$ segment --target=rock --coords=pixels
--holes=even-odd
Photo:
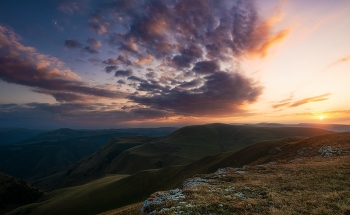
[[[234,194],[235,196],[244,198],[245,196],[245,194],[241,192],[238,192]]]
[[[144,201],[144,203],[142,207],[141,208],[141,212],[146,213],[148,208],[154,205],[159,205],[169,201],[178,201],[186,198],[186,197],[182,192],[180,189],[172,189],[174,190],[166,191],[160,191],[153,194],[152,197],[151,197]]]
[[[189,179],[183,182],[183,190],[196,189],[198,189],[198,186],[206,185],[210,182],[212,182],[215,180],[211,179],[206,179],[198,177],[194,177],[194,178]]]
[[[163,208],[158,212],[160,213],[165,212],[171,210],[168,208]]]
[[[305,153],[308,149],[309,148],[302,148],[301,150],[300,148],[297,152],[298,155],[301,155]]]
[[[222,207],[223,207],[223,204],[220,204],[217,206]]]
[[[343,152],[340,150],[334,149],[333,150],[331,146],[322,146],[318,151],[319,154],[323,157],[330,157],[335,155],[339,155]]]
[[[277,154],[282,151],[281,148],[277,147],[275,147],[270,150],[268,152],[269,155],[273,155]]]
[[[240,174],[244,174],[248,172],[246,171],[236,171],[233,173]]]
[[[237,168],[227,167],[225,168],[221,168],[217,170],[214,174],[217,175],[221,175],[229,173],[234,171],[238,169]]]

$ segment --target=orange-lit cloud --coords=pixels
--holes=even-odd
[[[253,46],[252,46],[248,52],[249,56],[257,56],[261,58],[265,58],[267,54],[269,49],[274,45],[281,42],[284,39],[288,36],[291,31],[292,27],[288,27],[276,33],[272,33],[272,30],[274,26],[282,20],[284,15],[283,14],[280,10],[277,10],[277,12],[267,20],[256,27],[253,33],[253,40],[256,41]]]
[[[148,65],[152,63],[154,59],[153,56],[148,54],[149,55],[145,55],[141,57],[141,58],[136,61],[135,62],[136,65]]]
[[[330,67],[336,65],[340,63],[344,63],[345,62],[350,61],[350,55],[347,56],[342,58],[332,63],[327,67]]]
[[[325,94],[313,97],[306,98],[295,102],[290,105],[289,107],[297,107],[308,103],[317,102],[328,100],[330,95],[332,94],[328,93],[326,94]]]
[[[286,107],[290,108],[293,107],[297,107],[308,103],[324,101],[329,99],[330,93],[329,93],[321,95],[312,97],[311,97],[303,99],[293,102],[292,101],[292,97],[289,98],[284,100],[273,103],[272,107],[275,109],[277,108]]]

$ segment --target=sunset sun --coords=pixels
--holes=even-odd
[[[324,118],[325,117],[321,115],[320,117],[319,115],[319,120],[323,120]]]

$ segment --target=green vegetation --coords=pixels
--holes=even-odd
[[[237,151],[227,153],[223,153],[203,158],[197,161],[184,165],[167,167],[157,170],[152,170],[142,171],[125,178],[107,183],[102,186],[96,186],[86,185],[58,190],[46,195],[41,202],[21,207],[9,214],[13,214],[30,210],[31,214],[95,214],[133,204],[144,200],[150,196],[155,191],[172,189],[177,187],[181,187],[183,181],[197,174],[206,174],[214,172],[219,168],[229,167],[241,167],[242,165],[269,161],[273,158],[279,162],[285,161],[286,162],[301,156],[289,157],[283,154],[269,154],[270,150],[275,147],[281,148],[282,152],[289,149],[294,150],[289,152],[289,155],[296,154],[296,150],[305,147],[313,148],[310,155],[318,156],[317,149],[323,145],[332,145],[341,148],[342,144],[349,148],[350,138],[350,133],[344,133],[342,134],[332,134],[309,138],[308,139],[295,137],[277,140],[260,142]],[[77,196],[73,195],[75,189],[79,189],[79,192],[85,192],[83,196]],[[104,179],[99,179],[94,182],[101,185],[99,181]],[[66,195],[61,194],[66,192]]]
[[[142,170],[158,168],[165,166],[180,165],[195,161],[206,156],[224,152],[233,151],[247,146],[260,141],[283,138],[291,136],[312,136],[330,133],[329,131],[311,128],[290,128],[286,127],[280,128],[276,127],[270,128],[247,126],[243,126],[220,124],[210,124],[206,125],[190,126],[180,129],[166,136],[153,139],[148,142],[137,147],[132,148],[113,158],[113,162],[104,169],[104,172],[111,174],[132,174]],[[96,154],[110,153],[113,151],[112,144],[103,148]],[[94,169],[101,165],[101,162],[93,163],[89,161],[89,166],[95,165]]]
[[[155,137],[134,136],[136,137],[117,137],[113,138],[101,147],[98,151],[87,157],[79,161],[73,165],[67,170],[58,173],[35,181],[34,184],[44,190],[53,190],[62,187],[72,186],[84,184],[89,181],[106,176],[105,170],[107,167],[113,160],[116,157],[124,151],[136,146],[152,141]]]
[[[350,166],[350,133],[342,133],[344,134],[325,135],[280,145],[278,150],[270,150],[268,154],[242,169],[223,169],[213,174],[199,175],[191,179],[192,183],[183,190],[184,198],[180,200],[172,200],[166,201],[162,204],[151,204],[144,210],[149,211],[159,211],[163,209],[163,213],[153,213],[163,215],[178,214],[179,210],[183,214],[283,214],[350,214],[350,208]],[[318,151],[325,146],[332,147],[332,155],[323,155]],[[153,197],[161,194],[152,194]],[[202,180],[206,182],[197,183]]]

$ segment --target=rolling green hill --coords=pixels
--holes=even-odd
[[[116,137],[111,139],[107,143],[100,147],[98,151],[92,155],[85,158],[72,165],[68,170],[64,169],[64,170],[55,174],[32,181],[34,185],[39,187],[44,190],[52,190],[57,189],[62,187],[73,186],[83,184],[94,179],[100,178],[106,175],[105,170],[106,166],[110,163],[112,159],[120,154],[124,151],[128,149],[151,141],[157,138],[153,137],[150,137],[137,136],[133,137]],[[104,149],[108,148],[108,150]]]
[[[37,201],[44,193],[40,191],[36,188],[28,184],[24,181],[20,179],[17,179],[7,175],[0,172],[0,214],[4,214],[4,213],[12,210],[22,205],[32,203]]]
[[[269,128],[249,126],[243,126],[220,124],[209,124],[207,125],[189,126],[180,129],[166,136],[154,139],[149,142],[125,151],[119,155],[112,158],[108,158],[109,163],[103,171],[109,174],[132,174],[142,170],[158,168],[165,166],[184,164],[197,160],[205,156],[239,149],[254,143],[265,140],[277,139],[292,136],[312,136],[330,133],[329,131],[311,128],[295,128],[281,127]],[[113,150],[111,143],[110,145],[102,148],[91,157],[94,158],[96,156],[100,157],[103,154],[112,154]],[[85,166],[88,165],[94,169],[101,164],[101,160],[97,161],[93,158],[90,162],[85,160],[81,164]],[[74,171],[81,171],[78,165]]]
[[[165,135],[175,130],[175,128],[166,127],[164,128],[147,128],[117,129],[95,130],[84,130],[62,129],[43,133],[33,138],[21,141],[20,143],[3,146],[0,146],[0,171],[13,176],[31,181],[66,170],[73,164],[81,159],[90,155],[109,140],[114,137],[123,136],[137,136],[144,134],[151,136]]]
[[[173,189],[180,186],[185,179],[192,177],[197,174],[205,174],[215,172],[218,168],[233,167],[241,167],[247,164],[259,164],[272,161],[281,162],[290,162],[301,157],[319,157],[320,155],[318,151],[320,147],[329,145],[348,153],[350,149],[350,133],[336,133],[308,138],[294,137],[257,143],[236,151],[219,154],[202,158],[197,161],[184,165],[171,166],[156,170],[150,170],[142,171],[128,177],[107,183],[103,185],[102,179],[83,185],[85,189],[81,189],[82,186],[68,188],[55,191],[45,195],[40,202],[24,206],[13,211],[8,214],[21,214],[30,211],[30,214],[95,214],[132,204],[145,200],[151,194],[156,191]],[[278,147],[281,153],[271,153],[271,150]],[[303,154],[298,153],[299,150],[303,150],[306,148],[310,150]],[[93,183],[101,185],[96,188]],[[80,190],[77,193],[76,189]]]

